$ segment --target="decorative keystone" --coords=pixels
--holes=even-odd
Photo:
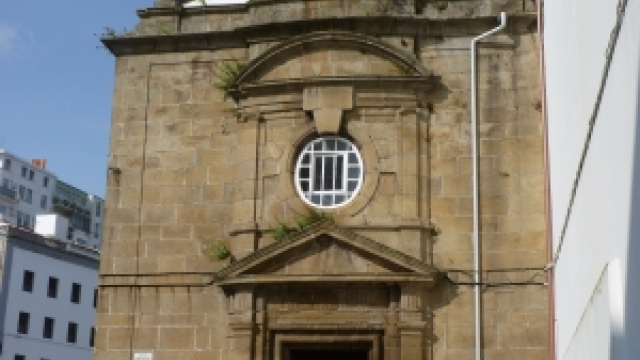
[[[319,134],[334,134],[338,133],[341,124],[342,116],[342,109],[319,109],[317,110],[313,110],[313,116],[315,124],[316,129]]]
[[[341,123],[343,112],[345,110],[349,110],[353,108],[353,88],[349,86],[313,86],[304,88],[303,97],[303,110],[308,111],[312,111],[316,129],[319,134],[334,134],[338,133]]]

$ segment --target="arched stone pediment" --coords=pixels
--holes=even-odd
[[[231,89],[239,89],[246,85],[270,81],[293,79],[303,79],[321,77],[329,78],[352,77],[425,77],[431,75],[415,57],[392,45],[377,38],[352,32],[330,31],[328,32],[316,32],[295,37],[274,46],[245,65],[232,84]]]
[[[380,243],[329,222],[323,222],[296,235],[272,244],[249,255],[230,265],[216,274],[215,282],[222,287],[244,284],[287,283],[408,283],[414,282],[431,285],[435,282],[437,271],[432,266]]]

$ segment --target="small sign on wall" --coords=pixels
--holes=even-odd
[[[153,353],[149,352],[135,352],[134,355],[133,360],[153,360]]]

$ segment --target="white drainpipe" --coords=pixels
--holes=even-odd
[[[475,333],[475,360],[482,360],[482,345],[481,340],[482,336],[481,319],[481,278],[479,228],[479,206],[478,175],[477,112],[477,89],[476,60],[476,43],[480,40],[504,29],[507,23],[507,16],[505,12],[501,12],[499,18],[500,23],[499,26],[472,39],[470,52],[471,60],[471,125],[473,174],[472,178],[473,188],[473,241],[474,263],[474,311]]]

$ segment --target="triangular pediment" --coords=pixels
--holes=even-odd
[[[237,284],[327,282],[379,282],[383,283],[394,282],[412,282],[433,283],[437,272],[433,267],[417,259],[389,247],[383,244],[340,227],[330,222],[323,222],[295,235],[261,249],[231,264],[216,274],[216,282],[221,286]]]

